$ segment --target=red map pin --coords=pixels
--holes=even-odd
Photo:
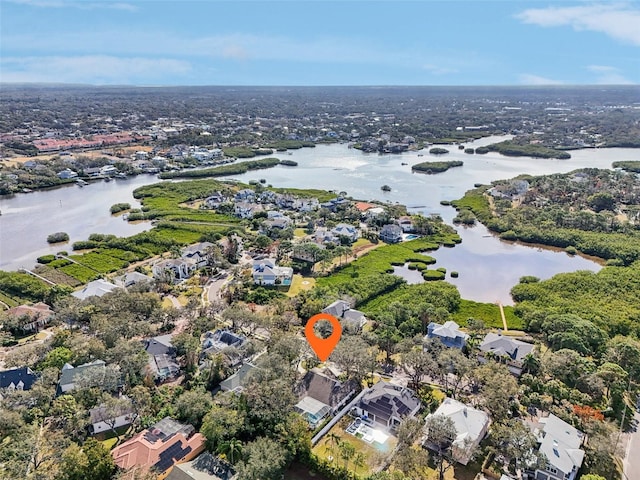
[[[305,335],[309,344],[321,361],[326,361],[329,357],[341,338],[342,329],[340,324],[336,317],[326,313],[320,313],[311,317],[307,323],[305,329]],[[320,320],[325,320],[330,322],[332,326],[332,334],[325,339],[317,337],[314,331],[314,325]]]

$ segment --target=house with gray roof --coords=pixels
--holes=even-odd
[[[181,257],[185,259],[190,259],[194,261],[197,268],[201,268],[208,265],[208,250],[215,245],[210,242],[200,242],[184,248]]]
[[[114,284],[101,279],[97,279],[87,284],[80,290],[74,292],[70,295],[80,300],[84,300],[87,298],[94,296],[100,297],[117,289],[118,287]]]
[[[403,230],[399,225],[393,224],[388,224],[383,226],[381,230],[379,235],[381,240],[386,243],[397,243],[402,240],[402,236]]]
[[[191,461],[175,465],[166,480],[233,480],[236,476],[236,472],[232,465],[208,452],[204,452]]]
[[[103,404],[89,410],[90,424],[90,430],[92,435],[94,435],[129,425],[134,421],[136,417],[132,403],[127,397],[121,398],[128,400],[116,409],[110,410]]]
[[[341,320],[344,327],[356,330],[361,330],[368,320],[363,312],[351,308],[350,303],[343,300],[337,300],[322,310],[323,313],[327,313]]]
[[[435,322],[432,322],[428,324],[426,339],[439,339],[446,347],[453,348],[457,348],[461,349],[465,347],[468,336],[467,334],[461,331],[459,325],[453,321],[448,321],[441,325]]]
[[[521,341],[514,338],[495,333],[488,333],[483,340],[479,347],[478,360],[482,363],[486,363],[487,359],[492,357],[505,362],[513,375],[519,376],[522,372],[523,361],[526,356],[532,352],[534,348],[533,344]]]
[[[294,389],[294,393],[298,395],[299,401],[293,408],[304,417],[309,423],[313,429],[329,414],[334,414],[345,405],[350,397],[359,390],[358,384],[352,380],[346,382],[342,382],[334,378],[324,375],[317,371],[309,370],[297,384]]]
[[[189,258],[180,258],[178,259],[171,259],[163,260],[153,265],[152,269],[154,278],[160,279],[164,279],[172,281],[178,281],[190,278],[197,269],[197,264],[196,260]]]
[[[584,460],[585,451],[580,448],[585,440],[585,434],[551,413],[548,417],[539,419],[539,427],[534,428],[533,432],[539,441],[538,451],[546,456],[547,463],[544,469],[536,469],[533,476],[537,480],[574,480]]]
[[[342,236],[348,237],[349,241],[354,242],[358,239],[359,235],[357,228],[351,225],[344,223],[338,223],[330,232],[339,237]]]
[[[105,362],[101,360],[95,360],[95,361],[75,367],[67,363],[62,368],[61,374],[56,391],[56,396],[64,394],[76,388],[79,380],[84,376],[94,376],[98,379],[105,374],[106,366]]]
[[[356,414],[360,416],[365,422],[380,426],[390,430],[395,431],[404,418],[415,416],[421,406],[420,400],[411,389],[397,385],[381,380],[365,392],[354,408]]]
[[[456,429],[456,437],[453,442],[452,447],[453,458],[459,463],[463,465],[467,465],[472,456],[471,454],[486,435],[490,424],[490,420],[488,414],[482,411],[469,406],[452,398],[446,398],[435,412],[427,416],[427,420],[431,417],[441,415],[451,419]],[[423,444],[426,448],[431,448],[429,437],[425,437]]]
[[[176,351],[171,342],[172,335],[169,334],[146,339],[142,342],[149,357],[148,365],[149,369],[156,381],[161,382],[179,375],[180,369],[176,359]]]
[[[221,382],[220,385],[221,390],[226,391],[241,392],[246,384],[249,378],[249,374],[254,370],[259,368],[251,363],[247,362],[242,365],[239,370],[229,377]]]
[[[114,278],[113,280],[116,286],[123,288],[128,288],[135,285],[140,284],[147,282],[151,282],[153,279],[150,277],[139,272],[134,271],[132,272],[128,272],[123,275]]]

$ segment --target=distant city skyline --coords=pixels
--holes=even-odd
[[[0,82],[75,83],[103,85],[318,85],[575,85],[640,83],[640,5],[639,1],[450,1],[320,0],[274,1],[215,0],[201,1],[3,0],[0,4]]]

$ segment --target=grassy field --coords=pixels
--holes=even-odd
[[[451,319],[463,327],[466,326],[468,318],[472,318],[483,321],[487,327],[502,329],[503,325],[498,305],[490,303],[480,303],[469,300],[461,299],[459,309],[451,314]],[[523,327],[522,320],[516,316],[513,306],[503,306],[508,329],[521,330]]]
[[[286,294],[289,297],[293,297],[297,295],[300,291],[305,290],[311,290],[315,285],[317,281],[313,278],[300,276],[302,275],[295,274],[293,277],[291,286]]]

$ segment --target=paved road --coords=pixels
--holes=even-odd
[[[636,412],[634,417],[636,426],[634,431],[630,434],[629,439],[625,453],[625,458],[623,464],[623,469],[626,480],[635,480],[640,478],[640,413]]]
[[[218,301],[221,297],[220,292],[225,283],[227,283],[230,279],[225,275],[224,277],[217,279],[210,283],[207,287],[207,298],[208,302]]]

